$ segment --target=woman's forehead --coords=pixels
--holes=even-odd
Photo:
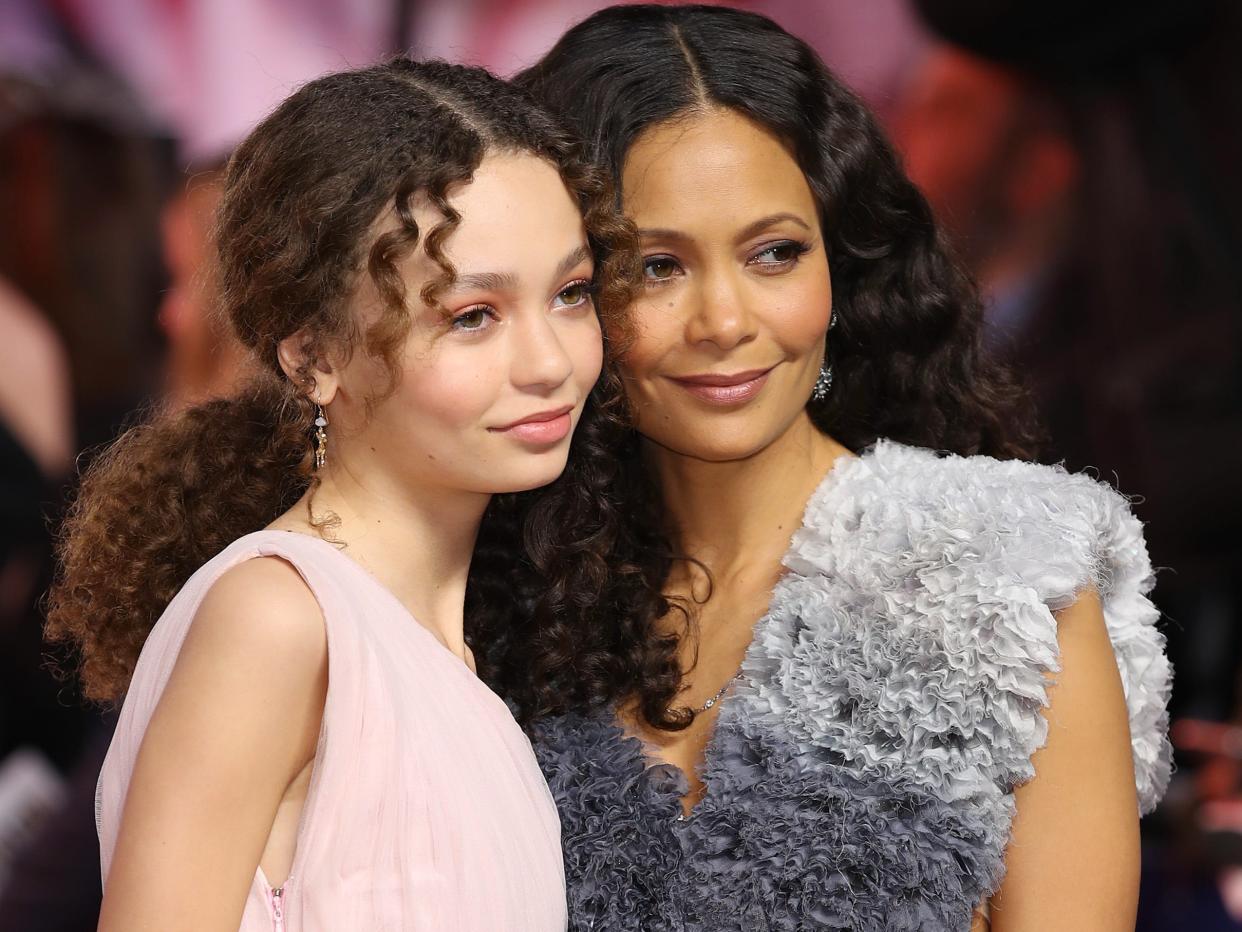
[[[743,207],[749,215],[761,204],[765,213],[785,211],[817,215],[816,201],[803,171],[785,144],[776,135],[759,124],[731,110],[717,108],[653,126],[640,135],[628,153],[621,180],[624,211],[644,225],[674,221],[688,212],[708,214]]]

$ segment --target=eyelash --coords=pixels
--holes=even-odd
[[[649,264],[659,261],[667,262],[679,267],[681,266],[674,257],[664,254],[658,254],[643,258],[643,280],[646,285],[663,285],[673,278],[673,274],[663,277],[648,277],[646,274]]]
[[[812,248],[810,244],[804,241],[786,240],[769,244],[749,260],[748,264],[755,262],[758,257],[782,248],[792,248],[795,254],[788,259],[759,263],[761,265],[784,267],[792,266],[798,262],[802,256],[809,252]]]
[[[455,331],[469,333],[479,332],[486,328],[482,326],[476,327],[465,327],[462,322],[481,312],[496,321],[497,317],[495,310],[488,305],[480,304],[468,308],[462,312],[452,317],[450,324],[451,328]]]
[[[496,310],[487,304],[480,304],[469,307],[451,318],[450,325],[454,331],[466,333],[475,333],[488,329],[484,326],[472,327],[463,326],[463,322],[481,312],[495,320],[499,319]],[[574,310],[591,306],[598,288],[594,283],[586,279],[579,279],[568,283],[555,294],[558,298],[566,292],[576,288],[581,289],[583,293],[583,298],[579,303],[563,305],[565,309]]]
[[[578,279],[571,282],[558,291],[556,297],[560,297],[564,293],[573,289],[581,289],[583,297],[580,302],[570,305],[563,305],[564,309],[575,310],[592,305],[598,290],[597,284],[587,279]]]
[[[746,261],[748,265],[756,264],[778,269],[788,268],[796,264],[802,256],[811,251],[812,247],[808,242],[793,240],[786,240],[769,244]],[[647,277],[645,273],[649,264],[659,261],[671,263],[680,270],[680,263],[672,256],[665,254],[657,254],[643,258],[644,281],[647,285],[656,286],[665,284],[673,278],[673,274],[663,277]],[[792,248],[795,254],[787,259],[757,263],[758,257],[782,248]]]

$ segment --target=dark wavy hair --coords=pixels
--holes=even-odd
[[[1034,451],[1035,430],[1025,394],[1002,368],[985,355],[981,340],[981,305],[973,284],[948,253],[925,200],[904,174],[873,117],[806,44],[761,15],[720,7],[636,5],[607,8],[569,30],[542,60],[516,78],[576,129],[618,185],[628,150],[647,129],[700,112],[726,107],[766,128],[791,148],[817,200],[833,278],[835,327],[826,345],[835,383],[826,400],[807,404],[815,426],[857,451],[882,437],[947,452],[1028,458]],[[513,639],[500,684],[522,705],[543,713],[619,700],[635,700],[643,718],[655,727],[682,728],[694,718],[689,710],[672,708],[681,686],[676,637],[659,633],[655,622],[671,611],[681,611],[691,629],[691,610],[662,591],[675,559],[659,490],[645,470],[633,434],[618,439],[616,480],[607,495],[623,521],[612,527],[611,575],[604,597],[563,621],[579,630],[575,655],[550,668],[555,652],[536,655],[532,641]],[[539,686],[523,684],[523,675],[536,678]]]
[[[397,359],[410,323],[410,304],[431,301],[455,273],[442,248],[461,218],[446,201],[451,186],[467,182],[489,151],[530,153],[553,165],[580,206],[596,261],[597,307],[608,331],[614,331],[638,277],[633,229],[617,215],[610,179],[583,156],[580,145],[530,95],[479,69],[399,58],[384,64],[316,79],[289,97],[241,144],[228,165],[216,236],[220,302],[238,336],[256,355],[262,376],[238,396],[155,415],[126,433],[88,469],[59,538],[59,573],[49,596],[47,636],[77,646],[86,696],[103,702],[121,699],[150,628],[192,572],[234,540],[265,526],[295,503],[314,481],[310,467],[314,409],[307,394],[314,360],[361,350],[385,362],[391,389],[399,376]],[[488,572],[506,572],[520,556],[520,529],[529,521],[548,535],[545,546],[566,551],[543,586],[579,598],[576,579],[588,586],[602,557],[578,546],[582,535],[566,516],[581,516],[597,534],[612,518],[591,510],[597,498],[581,490],[598,486],[596,448],[617,429],[619,390],[614,375],[598,384],[587,402],[566,475],[545,491],[501,498],[485,519],[487,546],[506,550],[505,561],[483,561],[473,571],[475,592],[496,593],[499,583]],[[418,296],[408,295],[398,265],[420,242],[442,271]],[[350,310],[350,300],[365,275],[375,284],[385,306],[379,319],[362,331]],[[293,380],[283,373],[276,354],[280,341],[300,332],[307,336],[307,363]],[[423,193],[444,218],[422,232],[412,216],[412,200]],[[397,219],[396,229],[377,235],[374,225],[389,210]],[[527,608],[543,618],[538,593]]]

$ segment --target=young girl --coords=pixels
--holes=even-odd
[[[229,166],[217,232],[224,306],[240,339],[255,352],[267,375],[244,395],[155,419],[125,435],[90,471],[64,535],[62,575],[51,599],[51,634],[79,642],[89,695],[125,701],[96,801],[105,878],[102,930],[558,930],[566,923],[557,815],[528,743],[503,702],[479,680],[465,635],[462,603],[475,540],[493,495],[533,489],[557,480],[601,369],[601,334],[593,293],[605,315],[625,293],[626,229],[611,212],[611,198],[563,132],[525,95],[476,69],[399,61],[313,81],[284,102],[240,147]]]
[[[639,226],[647,289],[631,308],[635,335],[620,359],[635,429],[618,450],[619,474],[609,493],[620,515],[609,596],[579,610],[580,653],[538,685],[564,698],[539,727],[535,744],[561,810],[573,928],[587,930],[963,930],[992,923],[993,932],[1032,929],[1132,930],[1138,878],[1138,815],[1158,800],[1170,774],[1165,713],[1170,678],[1148,593],[1153,581],[1139,526],[1118,494],[1088,478],[1029,463],[1027,417],[1015,388],[979,351],[980,302],[940,245],[927,204],[904,176],[870,115],[800,41],[758,15],[709,6],[621,6],[586,19],[520,80],[571,121],[620,183],[624,212]],[[508,684],[520,707],[547,706],[516,678]],[[515,641],[510,663],[525,670],[531,648]]]

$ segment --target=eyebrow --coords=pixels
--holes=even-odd
[[[811,228],[801,217],[789,212],[782,212],[761,218],[750,224],[738,235],[738,240],[745,240],[757,234],[770,227],[786,221],[792,222],[809,232]]]
[[[740,232],[736,238],[739,242],[748,239],[764,230],[781,222],[789,221],[801,227],[809,232],[812,228],[801,217],[789,212],[781,212],[761,218],[749,224]],[[643,228],[638,231],[640,237],[647,238],[685,241],[692,238],[689,234],[668,228]]]
[[[456,277],[449,289],[450,292],[470,291],[474,290],[493,291],[515,290],[518,285],[518,276],[512,272],[482,272],[465,274]],[[592,256],[589,247],[585,244],[577,247],[565,256],[556,267],[554,278],[559,280],[569,273],[575,267]]]
[[[563,258],[557,267],[553,277],[559,280],[565,276],[581,263],[593,257],[588,245],[583,244],[574,249]]]
[[[505,273],[486,272],[482,273],[474,273],[456,276],[448,290],[450,292],[458,292],[479,290],[488,291],[499,291],[516,289],[517,283],[517,276],[510,272]]]

